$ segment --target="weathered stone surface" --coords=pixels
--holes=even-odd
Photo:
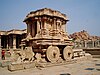
[[[13,71],[20,70],[24,69],[24,68],[23,64],[12,64],[8,66],[8,70]]]
[[[22,32],[17,30],[18,31],[14,30],[7,32],[7,38],[3,36],[2,35],[2,40],[4,37],[7,42],[4,47],[8,46],[7,47],[8,49],[13,48],[11,52],[10,50],[12,63],[8,66],[8,69],[12,71],[24,69],[33,68],[36,66],[37,67],[42,67],[44,66],[40,64],[44,61],[44,62],[46,61],[41,59],[43,58],[50,62],[50,64],[54,66],[57,65],[62,64],[66,64],[66,63],[71,61],[76,55],[77,59],[79,58],[79,60],[83,60],[85,55],[84,54],[83,50],[76,50],[74,55],[73,57],[73,52],[72,48],[73,44],[72,39],[69,38],[67,33],[66,30],[66,24],[68,20],[67,16],[66,15],[59,12],[59,11],[48,9],[50,8],[44,8],[42,9],[30,12],[26,17],[24,21],[27,25],[27,35],[23,30]],[[79,39],[83,39],[87,40],[87,39],[89,35],[85,32],[87,31],[81,31],[83,32],[79,33],[79,37],[77,34],[74,36],[78,36],[77,40],[79,41],[79,45],[78,45],[80,48],[80,43]],[[87,55],[86,54],[86,59],[87,59],[91,56]],[[19,50],[15,49],[18,48],[17,47],[21,49]],[[12,36],[8,36],[11,34],[12,34]],[[44,63],[47,64],[48,62]],[[11,38],[11,40],[8,39]],[[19,46],[20,44],[21,48]],[[10,43],[11,42],[13,43]]]
[[[35,68],[36,64],[35,62],[25,62],[27,63],[23,63],[17,64],[19,63],[15,64],[11,64],[8,66],[8,70],[12,71],[23,70],[24,69]]]
[[[23,64],[24,68],[24,69],[35,68],[35,64],[37,64],[35,62],[31,62],[29,63],[30,62],[26,63]]]
[[[1,63],[1,67],[7,67],[10,63],[11,65],[11,61],[4,61],[0,62]]]
[[[24,21],[26,21],[28,18],[40,15],[40,16],[43,15],[48,15],[53,17],[54,16],[64,18],[66,21],[66,15],[59,12],[60,11],[53,10],[49,8],[44,8],[42,9],[38,9],[40,10],[30,12],[26,17]]]
[[[69,35],[70,37],[75,39],[76,41],[81,40],[95,40],[100,39],[100,37],[98,36],[91,36],[87,31],[83,30],[84,31],[76,32],[74,33]]]
[[[42,60],[41,55],[42,54],[36,53],[35,58],[36,56],[36,61],[39,62]]]
[[[87,60],[91,60],[92,59],[92,55],[88,53],[85,53],[85,56]]]
[[[84,49],[73,49],[74,53],[74,57],[78,57],[85,56],[85,51],[82,50]]]

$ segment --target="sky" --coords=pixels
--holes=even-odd
[[[0,30],[4,30],[19,29],[26,29],[26,25],[23,21],[26,16],[29,12],[34,11],[38,9],[45,8],[49,8],[60,11],[61,12],[67,15],[69,20],[71,20],[66,24],[67,26],[67,31],[70,35],[71,34],[75,32],[78,32],[82,30],[86,30],[90,35],[95,35],[100,36],[100,0],[0,0]]]

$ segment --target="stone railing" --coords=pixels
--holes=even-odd
[[[75,41],[74,44],[74,48],[100,48],[100,40],[95,40],[97,41]]]

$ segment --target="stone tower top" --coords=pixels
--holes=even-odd
[[[64,20],[68,20],[67,19],[66,15],[62,13],[59,11],[53,10],[49,8],[45,8],[41,9],[38,10],[34,11],[33,11],[28,14],[24,20],[24,22],[28,19],[32,17],[40,16],[44,15],[52,17],[56,17],[61,18]]]

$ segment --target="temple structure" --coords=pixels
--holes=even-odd
[[[69,38],[66,28],[68,20],[69,21],[67,16],[59,11],[50,9],[51,8],[43,8],[38,10],[29,12],[25,18],[23,22],[25,22],[27,26],[27,29],[21,30],[15,30],[15,29],[8,31],[0,31],[0,52],[1,50],[0,55],[2,52],[2,57],[4,57],[4,50],[5,52],[5,59],[10,60],[11,63],[9,64],[8,69],[12,71],[15,70],[25,69],[37,66],[37,64],[42,62],[47,63],[49,62],[54,63],[64,63],[68,61],[70,61],[76,58],[80,57],[88,59],[89,58],[90,60],[91,56],[89,53],[84,53],[86,52],[81,49],[73,49],[74,42],[76,47],[79,44],[78,48],[79,46],[80,48],[81,43],[79,40],[75,42],[72,38]],[[84,34],[84,36],[83,35],[81,39],[79,36],[80,39],[84,41],[85,38],[86,42],[88,39],[84,37],[87,37],[89,36]],[[85,33],[85,31],[81,32],[84,33]],[[87,47],[86,45],[85,43],[85,47]],[[77,39],[75,38],[74,38],[75,40]],[[81,37],[81,34],[80,35]]]
[[[38,53],[39,54],[41,55],[41,57],[43,56],[47,56],[48,60],[54,62],[52,61],[57,61],[60,55],[60,51],[61,49],[66,51],[67,45],[69,50],[70,45],[71,47],[72,45],[72,40],[68,38],[68,35],[66,29],[66,25],[69,20],[68,19],[66,15],[58,11],[50,9],[51,8],[45,8],[41,9],[38,10],[34,11],[33,11],[28,14],[24,20],[25,24],[26,22],[27,28],[26,30],[18,30],[2,31],[0,32],[1,40],[1,50],[16,50],[18,49],[23,50],[27,48],[31,47],[31,48],[35,54],[36,57]],[[52,51],[54,57],[51,57],[49,51],[50,50],[52,50],[51,48],[56,48],[56,50],[54,51]],[[72,56],[71,53],[69,53],[69,57],[71,60]],[[71,51],[69,52],[72,52],[72,48]],[[65,58],[66,59],[67,55]],[[71,54],[71,58],[70,56]],[[50,49],[49,48],[50,46]]]
[[[20,47],[21,41],[22,39],[26,37],[26,32],[28,31],[25,29],[24,30],[16,30],[16,29],[10,30],[10,31],[0,31],[0,52],[1,52],[1,50],[5,50],[6,51],[10,49],[20,49],[21,47]],[[1,53],[0,54],[1,54]]]
[[[5,49],[11,49],[11,48],[15,49],[20,48],[21,40],[26,37],[26,29],[24,30],[18,30],[12,29],[14,30],[6,31],[0,31],[0,48]]]
[[[65,47],[69,46],[69,47],[73,46],[73,44],[72,39],[69,38],[68,33],[67,35],[66,25],[68,21],[69,21],[67,16],[64,14],[58,11],[47,8],[42,8],[44,9],[38,9],[40,10],[33,11],[28,14],[24,20],[25,24],[26,22],[27,28],[27,29],[22,30],[18,30],[14,29],[9,31],[0,31],[0,55],[2,50],[8,51],[11,50],[24,50],[25,47],[31,47],[32,49],[35,53],[35,55],[40,52],[40,54],[43,56],[46,55],[46,54],[41,53],[42,52],[46,53],[46,49],[47,51],[47,56],[48,60],[51,61],[52,61],[51,59],[49,60],[49,58],[55,59],[54,60],[57,58],[52,58],[49,52],[53,52],[52,53],[52,55],[55,57],[57,53],[57,51],[59,52],[58,53],[57,57],[58,59],[60,55],[59,53],[61,52],[61,54],[64,50],[63,51],[64,47],[67,53],[68,53],[66,48]],[[69,35],[71,36],[69,37],[73,38],[74,44],[75,44],[75,48],[81,48],[85,47],[83,48],[92,47],[99,47],[100,49],[100,38],[98,38],[98,39],[94,37],[90,38],[89,36],[90,36],[86,31],[82,31],[80,32]],[[50,51],[48,52],[49,48],[49,47],[53,46],[52,48],[57,48],[58,50],[54,52]],[[72,53],[73,52],[69,50],[70,54],[69,52],[69,58]],[[68,58],[68,56],[64,57],[66,58]],[[63,58],[64,56],[63,55],[65,54],[62,54]],[[24,47],[23,49],[21,48]],[[49,49],[51,50],[53,49]],[[62,52],[60,51],[62,50]],[[55,47],[56,46],[58,47]],[[49,57],[48,56],[49,54]]]

